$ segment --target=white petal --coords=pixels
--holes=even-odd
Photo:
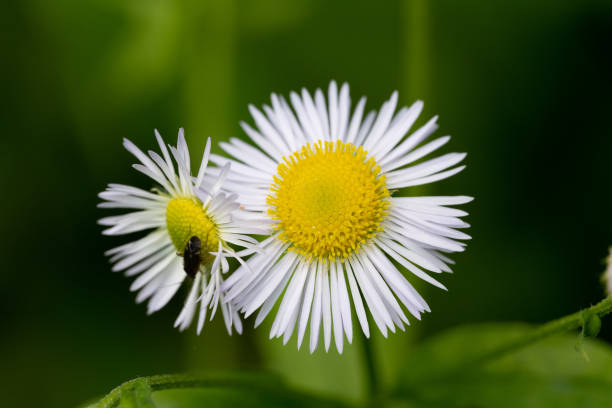
[[[299,320],[297,345],[299,350],[302,343],[306,328],[309,318],[312,304],[316,278],[316,264],[312,263],[314,264],[310,264],[307,272],[308,278],[305,288],[304,293]]]
[[[310,337],[310,353],[313,353],[316,348],[317,348],[322,314],[322,272],[320,269],[320,265],[319,263],[316,272],[316,279],[313,302],[311,314]]]
[[[331,297],[330,295],[333,331],[336,347],[339,353],[342,353],[344,340],[342,317],[340,302],[341,302],[338,287],[338,273],[335,262],[331,263],[330,283]]]

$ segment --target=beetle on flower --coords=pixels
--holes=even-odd
[[[190,157],[183,130],[180,129],[176,147],[166,145],[157,131],[156,136],[162,155],[152,151],[145,154],[129,140],[124,140],[124,147],[140,161],[134,168],[154,180],[159,185],[151,191],[119,184],[111,184],[98,196],[105,201],[98,205],[103,208],[122,208],[136,210],[126,214],[102,218],[98,223],[110,227],[102,232],[106,235],[119,235],[148,230],[153,230],[140,239],[107,251],[113,266],[113,271],[125,271],[126,276],[138,276],[131,285],[130,290],[139,292],[135,300],[139,303],[149,299],[147,313],[152,313],[164,307],[187,278],[191,286],[184,305],[174,325],[182,331],[190,326],[199,305],[197,332],[201,332],[209,309],[212,309],[210,319],[214,317],[217,307],[221,308],[227,330],[231,334],[233,325],[237,332],[242,333],[242,325],[239,315],[230,303],[223,302],[223,274],[228,273],[230,268],[227,258],[232,257],[243,263],[241,256],[248,255],[257,249],[257,241],[245,234],[266,232],[254,226],[252,222],[241,218],[235,194],[221,193],[221,188],[230,166],[224,168],[209,184],[204,183],[212,141],[208,139],[197,177],[192,177],[190,167]],[[242,251],[236,252],[229,244],[244,247]],[[188,249],[197,242],[198,248]]]

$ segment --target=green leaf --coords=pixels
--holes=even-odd
[[[612,348],[600,341],[585,339],[584,345],[588,350],[591,362],[587,363],[574,349],[576,338],[573,334],[560,335],[543,340],[519,351],[488,360],[482,358],[494,356],[493,352],[513,340],[522,338],[533,330],[532,326],[521,324],[480,324],[456,328],[429,340],[413,351],[407,361],[396,391],[397,396],[412,402],[417,406],[444,407],[546,408],[603,407],[612,406]]]
[[[336,407],[337,405],[324,399],[312,398],[299,394],[288,393],[281,389],[276,392],[262,392],[261,390],[229,389],[212,388],[210,389],[167,390],[154,393],[154,398],[157,408],[188,408],[192,407],[197,408],[201,407],[212,408],[236,407],[247,408],[259,408],[261,407],[270,408],[299,407],[304,408],[311,407],[315,408],[324,407]]]

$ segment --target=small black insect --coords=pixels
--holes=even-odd
[[[184,258],[184,270],[189,277],[194,278],[196,274],[199,270],[201,259],[201,240],[196,236],[192,236],[187,243],[185,247],[183,256]]]

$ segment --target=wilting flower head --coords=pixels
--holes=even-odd
[[[364,116],[365,97],[361,99],[352,112],[348,85],[344,84],[338,93],[336,82],[331,82],[327,102],[321,89],[315,92],[314,98],[305,90],[290,95],[291,107],[284,98],[273,94],[271,106],[263,106],[263,113],[251,105],[250,110],[258,129],[241,125],[256,147],[235,138],[220,145],[233,159],[213,155],[210,160],[219,165],[233,164],[224,188],[239,195],[241,203],[263,227],[268,222],[270,237],[261,242],[262,252],[254,255],[247,261],[249,268],[242,267],[225,282],[226,300],[237,306],[247,316],[259,309],[255,325],[260,324],[282,295],[282,300],[271,329],[270,337],[283,337],[286,344],[297,325],[298,348],[310,321],[310,351],[316,350],[322,320],[325,349],[329,348],[332,332],[338,351],[342,352],[344,337],[352,341],[351,309],[354,308],[363,332],[368,336],[370,329],[366,315],[367,309],[383,335],[409,324],[405,310],[418,319],[429,307],[398,268],[398,264],[421,279],[441,288],[446,288],[430,275],[451,271],[446,253],[463,251],[468,234],[456,230],[470,226],[459,218],[467,213],[447,206],[468,203],[473,198],[464,196],[413,197],[410,190],[401,191],[408,196],[399,196],[398,189],[430,183],[447,178],[461,171],[465,166],[454,167],[466,156],[462,153],[450,153],[425,161],[417,162],[449,141],[449,135],[422,144],[437,128],[435,117],[405,138],[424,106],[421,100],[395,113],[398,95],[394,92],[378,113],[371,112]]]
[[[224,273],[229,271],[228,257],[236,257],[242,262],[239,256],[252,252],[258,241],[243,234],[250,233],[261,233],[260,229],[250,228],[248,221],[238,219],[236,195],[219,192],[229,168],[225,167],[209,185],[203,185],[210,151],[210,139],[208,139],[197,177],[192,177],[190,167],[190,157],[183,130],[180,129],[176,147],[166,146],[159,133],[155,132],[162,156],[152,150],[145,154],[129,140],[124,140],[124,147],[140,161],[132,166],[155,181],[159,185],[149,192],[136,187],[110,183],[106,190],[98,195],[105,201],[98,205],[102,208],[126,208],[134,211],[122,215],[106,217],[98,221],[102,225],[110,227],[102,232],[106,235],[119,235],[148,230],[152,230],[146,236],[106,252],[113,264],[113,271],[125,271],[126,276],[138,276],[131,285],[130,290],[139,292],[135,300],[139,303],[148,299],[148,314],[163,308],[174,295],[185,280],[189,281],[191,287],[183,308],[174,325],[183,331],[191,324],[199,303],[198,334],[202,329],[208,310],[212,309],[210,319],[220,305],[227,329],[231,335],[232,324],[240,334],[242,326],[239,316],[230,303],[223,302],[222,286]],[[237,253],[230,247],[230,243],[250,249]]]

